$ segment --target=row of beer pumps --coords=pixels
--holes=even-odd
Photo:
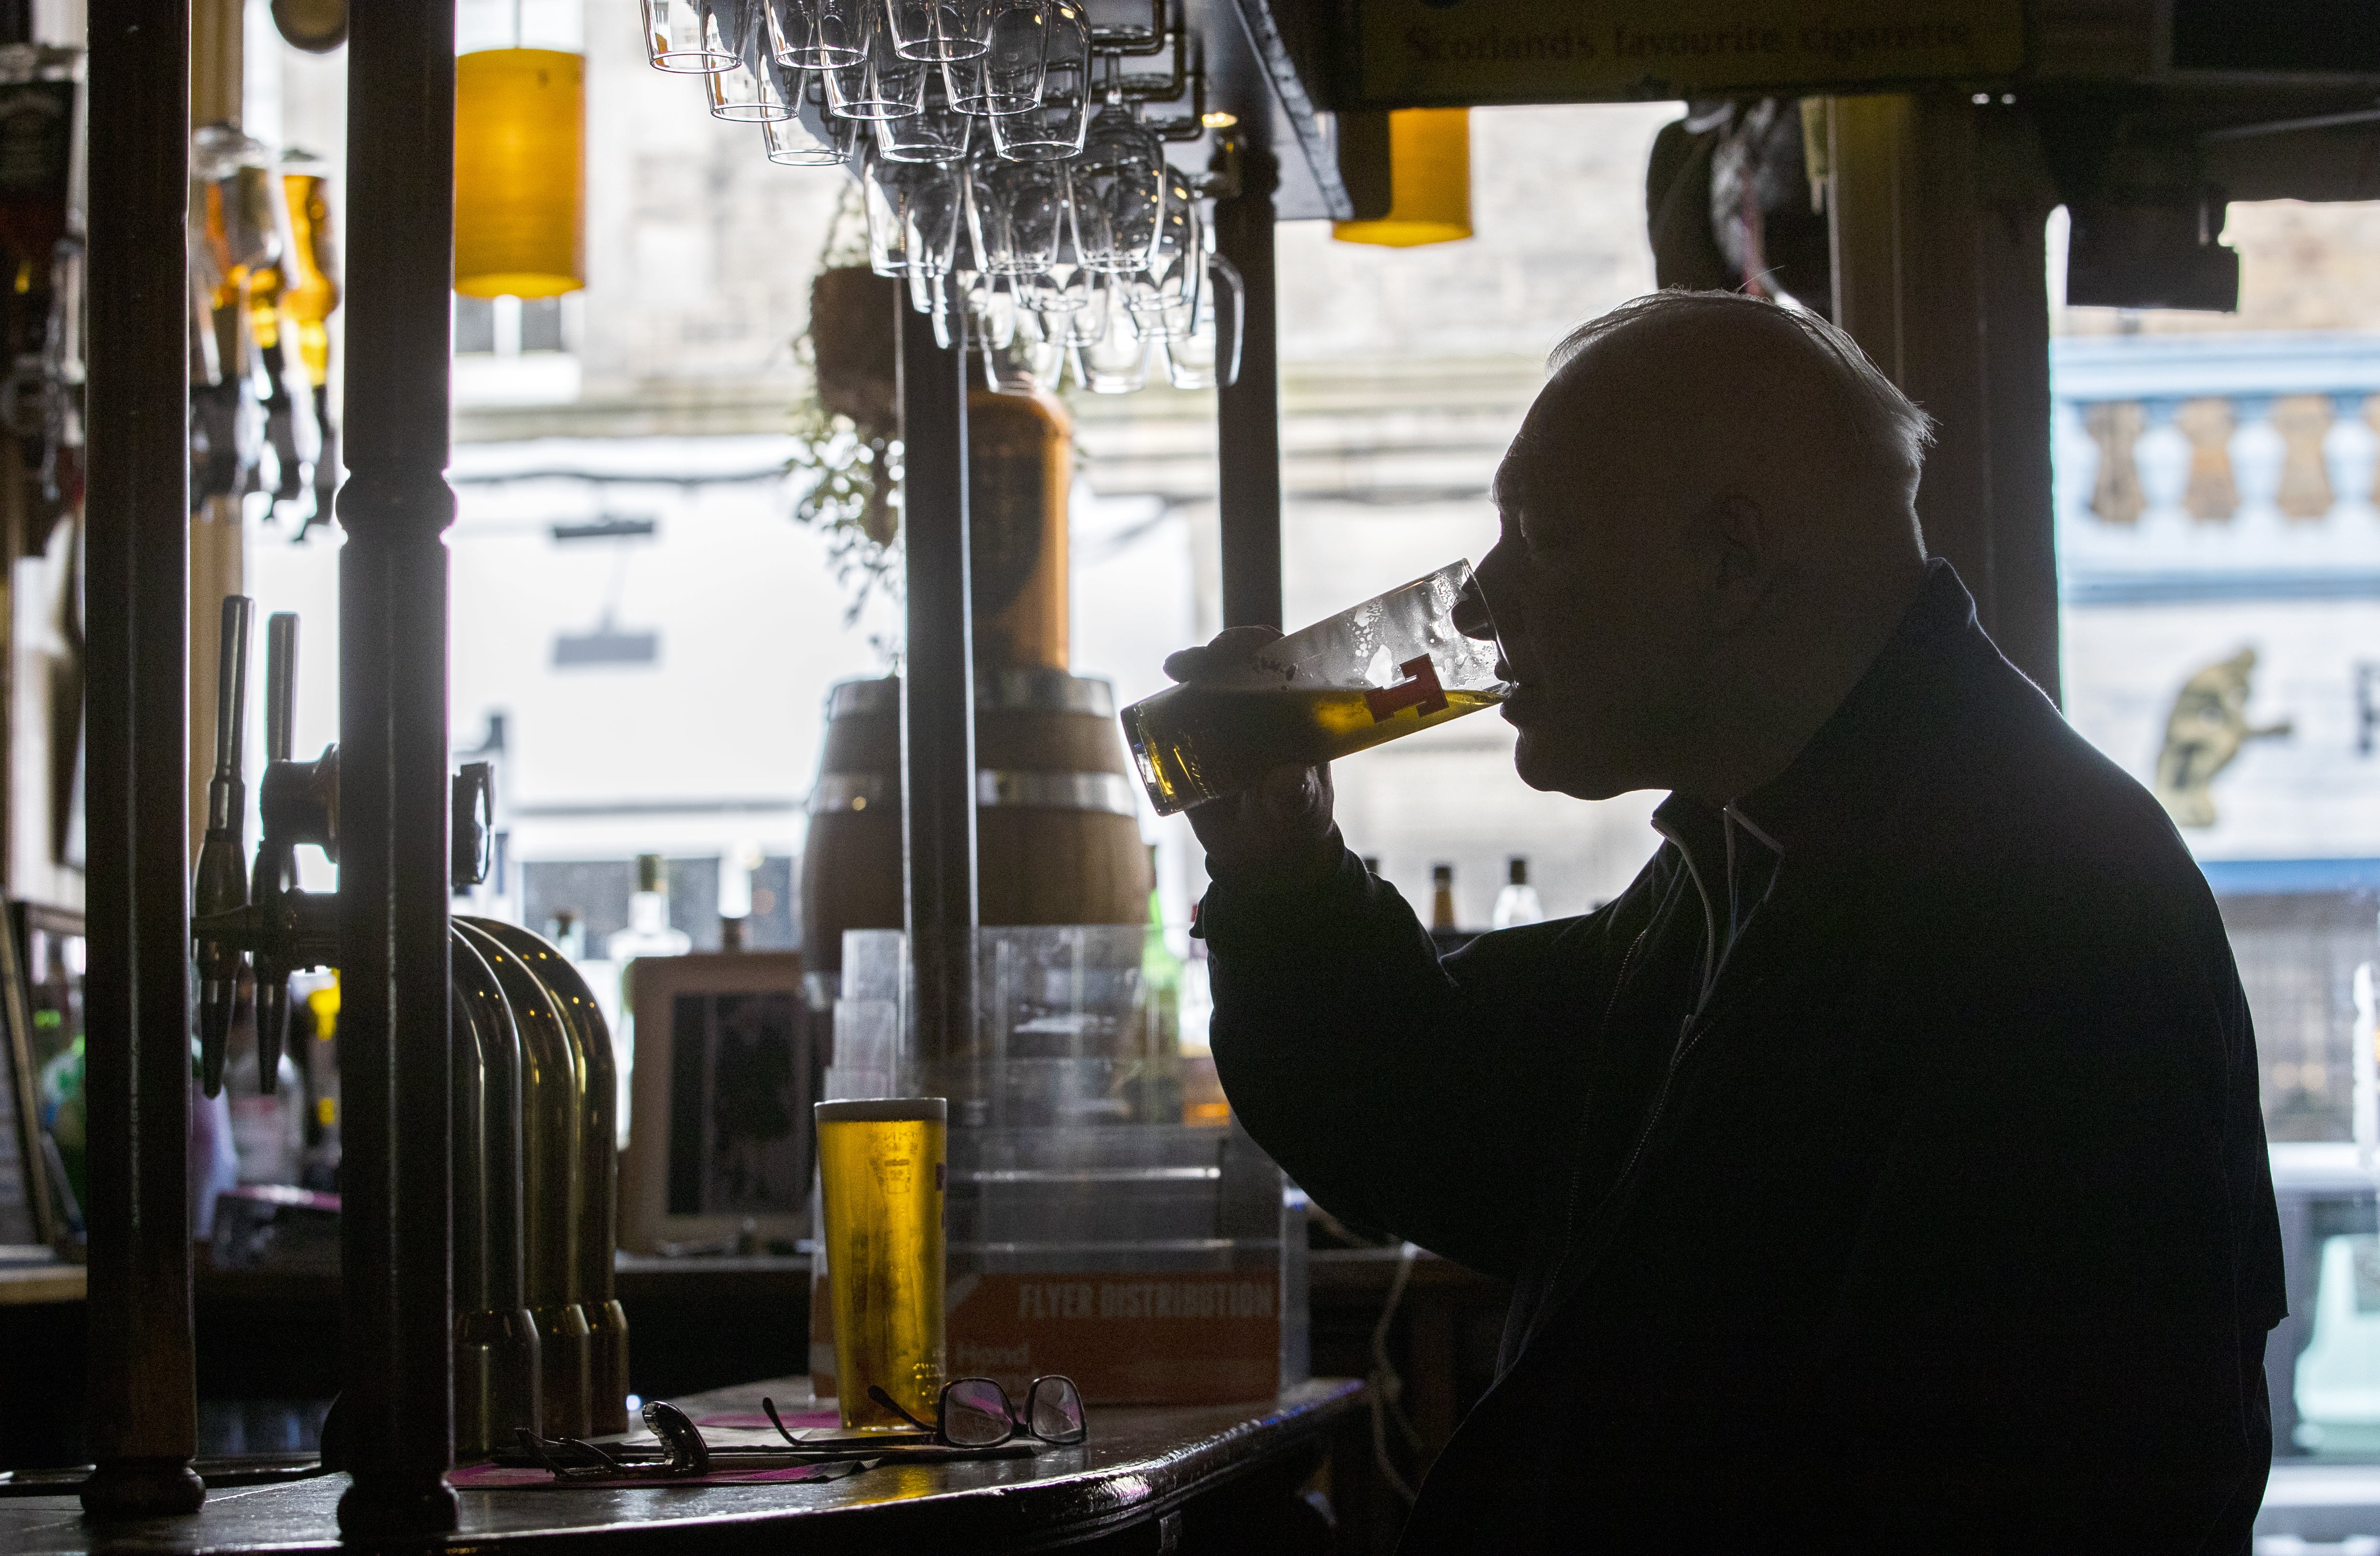
[[[552,1437],[626,1430],[627,1331],[613,1276],[618,1191],[614,1139],[616,1090],[611,1039],[598,1003],[569,960],[540,935],[497,920],[458,915],[453,921],[453,1235],[456,1453],[468,1460],[510,1445],[521,1427]],[[291,976],[337,962],[338,893],[308,892],[297,885],[296,849],[312,845],[335,863],[338,845],[338,748],[308,761],[292,755],[298,618],[276,613],[267,625],[265,764],[259,789],[260,838],[252,864],[246,857],[244,747],[252,601],[231,595],[224,601],[216,706],[216,758],[195,886],[200,1078],[210,1098],[221,1090],[242,966],[253,966],[259,1085],[272,1093],[285,1039]],[[471,762],[453,778],[452,883],[459,892],[486,879],[492,835],[491,768]]]

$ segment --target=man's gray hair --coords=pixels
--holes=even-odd
[[[1741,321],[1739,327],[1761,329],[1790,356],[1805,359],[1818,376],[1831,385],[1859,451],[1879,474],[1900,477],[1913,489],[1935,434],[1935,421],[1877,368],[1852,336],[1816,313],[1735,293],[1673,288],[1634,298],[1574,329],[1548,356],[1549,377],[1558,381],[1583,354],[1598,343],[1649,327]]]

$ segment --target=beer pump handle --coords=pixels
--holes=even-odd
[[[249,638],[253,607],[250,599],[232,594],[222,604],[215,732],[215,765],[208,788],[208,820],[198,865],[193,905],[200,917],[237,911],[248,906],[244,840],[243,741]],[[220,1093],[243,954],[237,946],[219,939],[202,939],[199,946],[200,1068],[203,1089],[209,1098]]]
[[[265,737],[268,764],[285,763],[292,760],[298,617],[292,613],[276,613],[268,619],[265,706]],[[290,969],[278,955],[261,950],[256,956],[256,1015],[261,1089],[268,1095],[276,1092],[279,1062],[286,1048]],[[261,841],[255,867],[254,898],[260,908],[273,914],[292,884],[293,845],[268,830]]]
[[[298,615],[291,612],[275,613],[268,620],[267,669],[265,720],[266,758],[270,763],[292,760]]]

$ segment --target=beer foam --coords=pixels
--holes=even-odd
[[[878,1123],[912,1122],[947,1123],[948,1100],[941,1098],[887,1098],[820,1101],[814,1104],[814,1114],[818,1123],[861,1122]]]

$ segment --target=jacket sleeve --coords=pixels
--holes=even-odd
[[[1532,1217],[1575,1120],[1563,1116],[1581,1026],[1561,1018],[1580,1010],[1594,975],[1592,917],[1488,934],[1443,962],[1406,902],[1343,849],[1307,880],[1261,890],[1219,881],[1202,905],[1198,930],[1208,944],[1215,1001],[1211,1042],[1225,1091],[1250,1133],[1317,1201],[1354,1225],[1391,1233],[1477,1270],[1509,1278],[1521,1268]]]

